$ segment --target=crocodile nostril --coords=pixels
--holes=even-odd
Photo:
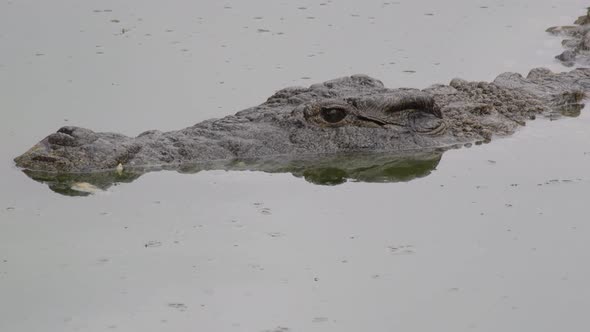
[[[61,132],[57,132],[48,136],[47,139],[50,144],[62,146],[76,146],[81,145],[78,139],[77,139],[69,134]]]
[[[51,144],[62,146],[69,146],[73,147],[80,146],[94,142],[98,139],[98,135],[92,131],[87,129],[78,127],[71,126],[67,126],[59,129],[54,133],[48,136],[47,141]]]
[[[62,133],[71,136],[73,136],[74,128],[70,127],[63,127],[58,130],[57,129],[57,133]]]

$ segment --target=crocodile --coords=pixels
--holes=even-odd
[[[62,127],[42,140],[15,160],[17,166],[26,170],[61,173],[83,173],[124,169],[177,168],[196,162],[257,158],[273,156],[294,156],[358,152],[400,152],[490,141],[493,137],[511,135],[528,120],[541,116],[577,115],[583,107],[583,100],[590,87],[590,69],[575,69],[569,72],[555,73],[543,68],[535,68],[525,78],[517,73],[503,73],[492,82],[471,82],[454,78],[448,85],[436,84],[422,90],[406,88],[388,89],[377,79],[364,75],[355,75],[336,79],[306,87],[290,87],[278,91],[262,104],[219,119],[207,120],[177,131],[163,132],[156,130],[146,131],[134,137],[71,126]]]
[[[575,21],[573,25],[549,27],[546,31],[552,34],[567,37],[561,42],[565,50],[554,58],[558,59],[564,66],[571,67],[577,64],[586,66],[590,65],[590,7],[589,7],[586,14],[578,17]]]

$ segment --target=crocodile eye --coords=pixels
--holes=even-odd
[[[330,99],[316,102],[305,105],[303,109],[303,114],[306,120],[310,122],[310,123],[319,127],[330,128],[343,126],[349,124],[353,121],[355,113],[355,109],[349,104],[346,101],[338,99]]]
[[[322,108],[320,112],[320,116],[321,116],[323,120],[329,123],[337,123],[341,121],[346,117],[347,113],[345,109],[339,108]]]

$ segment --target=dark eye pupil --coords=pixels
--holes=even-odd
[[[346,116],[346,111],[342,109],[335,108],[331,108],[329,109],[322,109],[320,115],[321,113],[321,117],[327,122],[330,123],[336,123],[342,121]]]

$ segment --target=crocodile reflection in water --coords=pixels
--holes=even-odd
[[[57,193],[69,196],[87,196],[98,191],[104,191],[114,185],[133,182],[147,172],[159,170],[173,170],[183,173],[196,173],[209,170],[248,171],[259,171],[269,173],[290,173],[295,176],[304,178],[308,182],[319,185],[338,185],[349,181],[377,183],[405,182],[427,176],[436,168],[440,161],[443,153],[441,149],[407,154],[371,153],[319,156],[310,156],[295,158],[275,158],[232,160],[233,161],[189,164],[177,168],[127,169],[120,171],[111,171],[87,173],[56,173],[24,170],[25,174],[34,180],[47,184],[51,190]]]

